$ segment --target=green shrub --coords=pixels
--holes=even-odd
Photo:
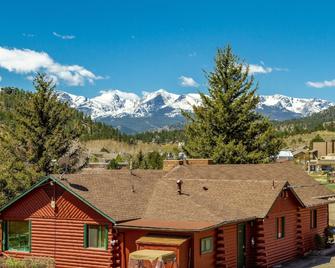
[[[163,161],[165,157],[165,155],[162,155],[157,151],[148,152],[147,154],[143,154],[141,150],[134,158],[132,163],[134,169],[162,169],[163,167]]]
[[[99,162],[98,158],[94,155],[92,155],[89,160],[89,162],[95,163]]]
[[[314,238],[314,241],[316,249],[321,250],[325,248],[326,246],[326,239],[322,236],[321,236],[318,234],[316,234]]]
[[[54,268],[55,266],[54,260],[50,258],[39,258],[35,257],[20,259],[13,258],[9,257],[10,258],[4,258],[0,259],[0,267],[5,268]]]
[[[107,166],[107,169],[120,169],[120,166],[117,160],[115,158],[111,160],[110,160]]]
[[[115,158],[115,160],[119,163],[124,162],[124,160],[121,155],[118,154]]]

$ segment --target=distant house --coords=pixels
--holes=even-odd
[[[329,141],[317,142],[313,142],[313,149],[312,151],[314,156],[308,163],[308,170],[311,171],[330,171],[335,169],[335,140],[331,140]]]
[[[335,154],[335,140],[331,140],[329,141],[317,142],[313,142],[313,150],[315,150],[317,151],[317,155],[316,155],[319,160],[322,156],[326,156],[331,154]]]
[[[335,168],[335,155],[329,155],[325,156],[322,156],[318,159],[309,161],[308,166],[309,164],[309,171],[333,171]]]
[[[295,258],[314,248],[314,237],[317,233],[322,236],[328,224],[328,206],[334,194],[316,182],[297,166],[290,163],[285,163],[250,165],[211,165],[209,160],[170,160],[165,163],[165,170],[160,171],[146,170],[135,170],[131,172],[126,170],[108,171],[91,170],[76,174],[46,177],[26,192],[12,201],[1,209],[2,230],[1,249],[3,254],[14,257],[43,256],[54,258],[57,267],[113,267],[132,268],[141,263],[147,268],[157,261],[164,262],[168,268],[176,261],[180,268],[243,267],[271,267],[276,264]]]
[[[309,161],[317,159],[317,150],[315,149],[310,150],[308,147],[301,147],[303,148],[299,148],[292,152],[293,156],[293,157],[296,163],[302,164],[306,164]]]
[[[283,150],[279,151],[279,152],[277,156],[277,161],[288,161],[293,160],[293,155],[291,150]]]

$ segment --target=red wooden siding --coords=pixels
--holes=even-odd
[[[306,208],[302,209],[300,209],[298,213],[300,217],[301,227],[301,235],[302,241],[301,245],[303,253],[304,252],[306,252],[314,248],[314,239],[316,234],[323,236],[324,232],[328,225],[328,209],[327,205],[326,205],[315,208],[307,209]],[[313,229],[310,228],[310,210],[312,210],[313,209],[317,209],[317,228]]]
[[[296,210],[289,210],[281,212],[273,213],[268,218],[264,220],[264,233],[266,253],[267,261],[267,265],[271,267],[273,265],[284,261],[289,260],[297,256],[296,230],[296,225],[297,221],[296,214]],[[285,234],[283,238],[277,239],[276,228],[276,217],[281,217],[285,215]]]
[[[313,230],[310,229],[310,209],[302,208],[291,192],[290,191],[286,197],[279,197],[270,211],[267,217],[263,220],[258,220],[256,227],[257,236],[256,241],[256,264],[261,267],[271,267],[276,264],[293,259],[293,258],[306,252],[314,247],[314,237],[316,233],[323,234],[325,229],[328,225],[328,212],[327,205],[318,208],[317,228]],[[283,238],[277,239],[276,218],[285,216],[285,235]]]
[[[56,210],[52,209],[51,204],[51,197],[49,194],[54,186],[46,185],[35,190],[16,202],[8,209],[2,213],[2,218],[7,219],[17,219],[40,218],[48,218],[67,219],[96,220],[107,221],[103,217],[70,193],[62,190],[58,185],[55,190],[56,196]]]
[[[263,221],[258,221],[261,229],[258,234],[258,244],[260,241],[260,249],[257,250],[258,266],[271,267],[275,264],[289,260],[290,260],[298,255],[297,246],[297,209],[300,204],[299,203],[291,192],[287,191],[285,195],[279,196],[267,216]],[[276,218],[285,217],[285,233],[284,238],[277,239]]]
[[[217,230],[217,245],[216,266],[208,266],[211,267],[220,267],[231,268],[236,267],[237,263],[237,225],[225,225]]]
[[[193,242],[193,267],[195,268],[210,267],[216,267],[215,264],[215,259],[216,251],[215,253],[216,238],[216,234],[215,230],[210,230],[208,231],[198,232],[194,233]],[[213,247],[214,245],[213,251],[209,253],[201,254],[201,239],[206,237],[213,237]]]
[[[99,268],[112,267],[113,259],[111,245],[108,246],[108,250],[102,249],[92,249],[83,247],[84,233],[84,223],[109,225],[109,241],[112,241],[112,224],[110,223],[99,214],[68,192],[62,190],[59,186],[55,187],[48,184],[35,190],[15,203],[2,214],[2,219],[9,220],[31,220],[32,224],[32,242],[31,253],[11,252],[7,251],[6,254],[19,257],[28,256],[47,256],[55,259],[57,268],[68,268],[75,267],[90,268],[95,267]],[[52,194],[55,189],[57,198],[55,211],[50,205]]]
[[[237,224],[233,224],[229,225],[226,225],[217,229],[216,259],[215,265],[208,267],[214,267],[233,268],[237,266],[238,262],[238,251]],[[246,228],[245,232],[246,238],[245,236],[246,242],[246,263],[247,267],[254,267],[255,259],[254,252],[255,254],[255,247],[252,247],[251,242],[251,237],[254,236],[254,222],[246,222],[245,224]]]

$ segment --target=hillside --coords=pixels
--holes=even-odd
[[[287,148],[295,149],[300,148],[305,145],[309,146],[312,139],[318,135],[325,140],[330,140],[335,138],[335,132],[324,130],[322,131],[317,131],[308,133],[304,133],[292,135],[287,135],[289,136],[284,137],[284,141]]]
[[[90,140],[83,143],[87,149],[90,156],[97,156],[97,158],[107,160],[114,158],[119,155],[126,159],[130,155],[137,155],[140,151],[144,154],[149,152],[156,151],[163,153],[178,153],[178,146],[172,143],[170,144],[162,144],[152,143],[138,142],[135,144],[130,144],[125,142],[109,139],[103,139],[99,140]]]
[[[335,107],[330,107],[322,111],[302,118],[292,120],[288,120],[281,122],[274,122],[277,128],[283,136],[295,135],[296,134],[311,133],[311,132],[327,130],[328,131],[335,131]]]

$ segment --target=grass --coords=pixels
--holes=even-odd
[[[318,134],[325,140],[335,139],[335,133],[330,131],[317,131],[315,132],[303,134],[299,134],[290,136],[284,139],[284,141],[287,146],[287,147],[295,149],[300,147],[304,145],[308,145],[309,146],[310,141]]]
[[[158,151],[163,153],[170,152],[174,152],[178,150],[178,146],[175,144],[164,144],[164,145],[152,143],[144,143],[140,142],[136,144],[130,144],[123,142],[116,141],[111,139],[106,139],[102,140],[91,140],[83,143],[88,151],[88,155],[94,155],[100,157],[102,154],[104,158],[114,158],[117,154],[124,155],[134,155],[142,151],[144,154],[148,152],[154,151]]]
[[[10,257],[2,257],[4,258],[0,258],[0,267],[7,268],[54,268],[55,266],[53,259],[49,258],[42,258],[32,257],[21,259],[14,258]]]
[[[332,191],[335,191],[335,184],[327,184],[326,187]]]
[[[335,183],[328,183],[327,176],[328,175],[322,174],[310,174],[310,176],[311,176],[318,182],[324,185],[329,189],[330,189],[330,190],[335,192]]]

